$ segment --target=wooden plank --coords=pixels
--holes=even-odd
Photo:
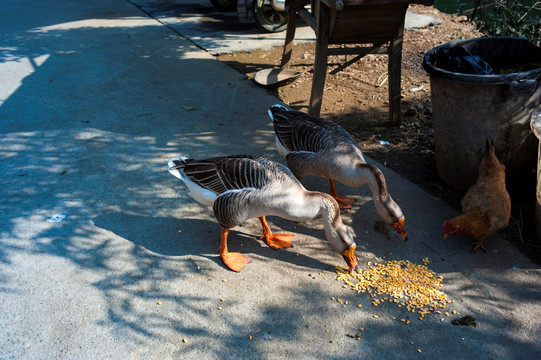
[[[407,9],[407,5],[399,4],[397,5],[384,5],[378,6],[374,5],[346,7],[342,12],[337,12],[333,27],[331,31],[332,36],[329,39],[329,43],[333,44],[354,43],[381,42],[387,42],[395,36],[399,27],[403,26],[404,19]]]
[[[380,55],[389,53],[389,46],[368,46],[366,47],[356,47],[350,48],[352,47],[340,48],[329,48],[328,55],[359,55],[376,54],[380,54]]]

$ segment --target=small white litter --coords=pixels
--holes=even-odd
[[[66,217],[66,215],[60,214],[56,214],[47,220],[47,222],[53,223],[60,222]]]
[[[411,88],[407,91],[412,92],[416,92],[424,89],[424,87],[422,84],[421,86],[413,88]]]

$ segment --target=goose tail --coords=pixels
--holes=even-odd
[[[285,111],[289,111],[289,110],[286,106],[279,104],[275,104],[270,107],[268,111],[269,116],[273,122],[274,120],[274,115],[273,110],[277,110],[279,109]]]
[[[184,161],[188,158],[182,157],[178,157],[180,158],[173,158],[168,161],[168,170],[171,174],[179,179],[182,179],[181,169],[185,168],[186,162]]]

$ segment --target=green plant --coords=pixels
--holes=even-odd
[[[503,36],[524,37],[528,39],[538,46],[541,46],[541,0],[476,0],[474,6],[469,15],[470,21],[474,22],[480,31],[489,36]]]

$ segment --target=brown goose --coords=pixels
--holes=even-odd
[[[295,221],[303,221],[322,215],[326,235],[333,248],[343,256],[351,271],[357,268],[354,252],[356,245],[351,234],[341,219],[339,207],[335,200],[327,194],[306,190],[288,169],[283,165],[262,157],[253,155],[236,155],[203,159],[174,158],[168,161],[170,173],[185,183],[191,196],[201,204],[213,207],[215,218],[222,228],[221,233],[221,244],[218,251],[225,265],[233,271],[240,271],[250,260],[240,253],[229,253],[227,247],[227,237],[230,229],[251,218],[259,218],[267,244],[274,249],[290,247],[293,234],[273,234],[266,223],[265,215],[272,215]]]
[[[405,218],[400,208],[391,197],[388,191],[384,176],[380,169],[373,165],[367,164],[359,147],[346,130],[334,123],[320,118],[314,118],[300,111],[290,110],[279,104],[270,107],[268,113],[273,122],[276,138],[276,145],[280,154],[286,158],[288,166],[295,176],[301,181],[308,175],[313,175],[329,178],[330,182],[330,195],[334,197],[342,208],[350,208],[355,199],[337,195],[334,181],[337,180],[348,186],[359,187],[368,184],[373,194],[373,199],[377,212],[385,222],[398,232],[403,239],[407,241],[407,235],[404,224]]]

